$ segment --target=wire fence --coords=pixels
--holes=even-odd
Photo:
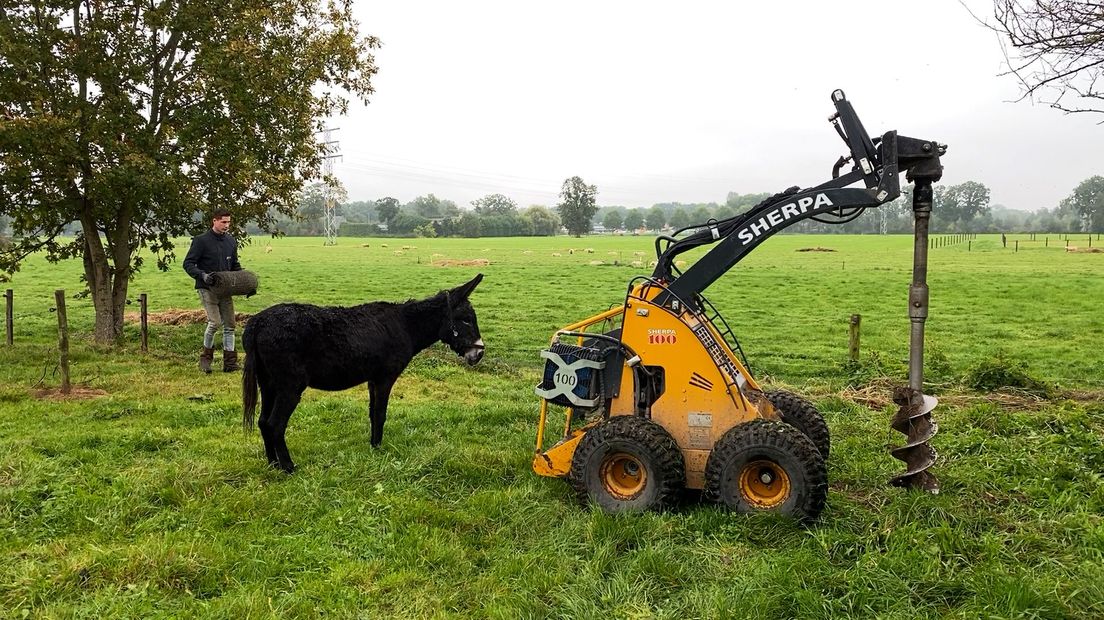
[[[1100,233],[1055,233],[1051,234],[1037,233],[1020,233],[1014,234],[1000,233],[1000,244],[1002,249],[1008,249],[1015,253],[1022,248],[1048,248],[1063,249],[1068,252],[1081,251],[1104,251],[1104,244],[1100,239]],[[933,236],[929,238],[929,249],[935,249],[961,245],[965,242],[967,251],[972,251],[973,244],[977,239],[978,233],[955,233]]]
[[[13,289],[5,289],[4,296],[5,335],[4,343],[8,346],[13,346],[15,342],[16,328],[18,322],[37,318],[39,323],[51,315],[64,314],[66,302],[64,289],[55,290],[54,304],[28,311],[15,312],[15,298]],[[148,352],[148,314],[148,293],[141,293],[138,298],[139,308],[139,332],[142,352]],[[127,299],[127,305],[131,304],[133,300]],[[68,328],[67,317],[64,325]]]
[[[946,235],[940,235],[929,237],[929,249],[941,248],[964,243],[968,243],[968,249],[972,248],[972,241],[977,238],[977,233],[957,233]]]
[[[1100,233],[1059,233],[1055,234],[1033,233],[1024,233],[1016,236],[1001,234],[1002,247],[1017,252],[1022,248],[1027,249],[1049,248],[1062,249],[1068,252],[1083,251],[1090,251],[1095,252],[1104,249],[1104,245],[1100,240]]]

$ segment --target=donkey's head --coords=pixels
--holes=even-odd
[[[446,298],[448,316],[441,326],[440,339],[471,366],[478,363],[484,355],[484,345],[479,330],[475,311],[469,300],[470,294],[482,279],[484,275],[480,274],[467,283],[444,292]]]

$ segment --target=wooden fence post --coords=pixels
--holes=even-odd
[[[65,304],[65,292],[61,288],[55,291],[56,310],[58,317],[60,361],[60,367],[62,378],[61,392],[67,395],[71,390],[69,366],[69,342],[66,311]]]
[[[148,352],[148,298],[147,293],[140,293],[140,322],[141,344],[141,349],[143,353]]]
[[[851,362],[858,362],[860,355],[860,334],[861,314],[852,314],[850,318],[849,341],[849,357]]]
[[[5,293],[5,306],[6,328],[6,344],[9,346],[13,345],[13,333],[14,329],[13,312],[13,289],[7,289]]]
[[[1018,252],[1018,245],[1019,241],[1017,240],[1015,240],[1015,247],[1014,252]]]

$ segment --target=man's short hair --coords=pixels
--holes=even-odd
[[[219,219],[223,217],[231,216],[230,210],[223,208],[218,208],[213,211],[212,215],[212,219]]]

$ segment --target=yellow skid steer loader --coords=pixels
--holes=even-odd
[[[663,509],[682,488],[703,490],[707,498],[738,512],[774,512],[805,520],[815,519],[825,507],[828,484],[826,464],[830,448],[829,429],[820,412],[805,398],[783,391],[764,391],[751,374],[731,328],[701,292],[770,236],[804,219],[841,224],[900,196],[900,171],[916,184],[913,209],[917,217],[917,248],[925,246],[931,202],[931,184],[941,177],[940,157],[947,148],[935,142],[905,137],[891,131],[871,141],[842,90],[831,94],[837,112],[829,119],[851,151],[834,164],[832,180],[810,189],[790,188],[733,217],[688,227],[656,240],[657,265],[651,275],[631,279],[623,304],[558,330],[542,355],[546,366],[536,391],[541,398],[534,471],[543,476],[566,478],[582,501],[612,512]],[[545,434],[551,406],[564,409],[564,435],[555,445],[545,449]],[[914,280],[909,313],[921,325],[927,309],[927,285]],[[676,268],[675,258],[686,251],[708,244],[717,244],[683,272]],[[850,162],[851,171],[839,173]],[[847,187],[860,182],[866,187]]]

